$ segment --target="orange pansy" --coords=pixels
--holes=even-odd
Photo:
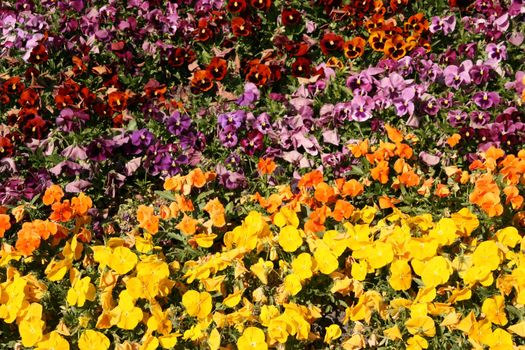
[[[57,222],[65,222],[69,221],[72,217],[73,215],[73,210],[71,207],[70,202],[69,200],[65,200],[62,202],[57,202],[52,205],[52,209],[53,211],[50,216],[50,219]]]
[[[198,222],[197,220],[185,214],[182,220],[176,227],[178,229],[185,235],[191,235],[195,234]]]
[[[6,214],[0,214],[0,238],[2,238],[3,237],[5,232],[11,227],[10,220],[10,216]]]
[[[55,203],[56,202],[60,202],[60,201],[64,195],[64,193],[60,186],[56,185],[51,185],[51,186],[47,188],[43,197],[43,201],[44,205],[51,205]]]
[[[210,215],[212,222],[213,226],[218,227],[222,227],[226,224],[225,220],[224,211],[224,206],[220,203],[219,199],[215,198],[215,199],[209,201],[203,209],[205,211]]]
[[[342,188],[342,193],[341,191],[342,196],[346,196],[355,197],[361,195],[364,191],[364,186],[358,181],[354,179],[351,179],[344,183],[344,184]]]
[[[333,188],[325,182],[321,182],[321,183],[317,185],[315,191],[314,196],[316,200],[323,203],[327,203],[332,202],[335,198],[335,192]]]
[[[386,184],[388,182],[389,174],[389,166],[387,161],[381,160],[383,161],[379,161],[377,165],[372,169],[371,170],[371,175],[374,180],[378,181],[382,184]]]
[[[269,175],[273,173],[276,168],[276,165],[272,158],[260,158],[258,164],[258,168],[259,172],[263,175]]]

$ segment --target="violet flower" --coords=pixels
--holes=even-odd
[[[414,111],[414,105],[413,100],[415,96],[415,89],[412,87],[408,87],[403,90],[400,97],[394,99],[393,101],[396,111],[396,115],[401,117],[408,113],[409,116],[413,115]]]
[[[88,114],[81,110],[74,110],[70,108],[66,108],[60,111],[60,115],[57,117],[56,122],[60,130],[67,132],[79,131],[90,118]]]
[[[442,30],[444,35],[447,35],[451,33],[455,30],[456,22],[456,17],[453,15],[452,15],[445,17],[441,17],[441,18],[436,16],[432,18],[431,23],[429,27],[429,29],[431,33],[435,33]]]
[[[174,135],[179,136],[190,128],[192,121],[190,117],[186,114],[183,114],[176,110],[166,121],[167,128],[170,133]]]
[[[373,108],[374,106],[373,99],[368,96],[360,96],[358,95],[353,98],[350,106],[351,108],[350,116],[351,120],[361,122],[368,120],[372,117]]]
[[[246,119],[246,112],[242,110],[238,110],[236,111],[231,112],[224,114],[220,114],[218,117],[218,122],[221,128],[233,127],[235,129],[239,129]]]
[[[260,96],[260,92],[255,84],[250,82],[247,82],[244,87],[244,93],[237,99],[236,103],[241,106],[250,106],[259,99]]]
[[[452,110],[448,112],[448,115],[447,119],[451,126],[456,127],[458,127],[464,124],[468,118],[468,116],[466,112],[458,110]]]
[[[89,158],[90,159],[97,162],[101,162],[109,158],[112,154],[115,147],[114,141],[101,138],[92,141],[87,147],[86,152]]]
[[[228,148],[232,148],[236,146],[238,142],[237,131],[237,130],[234,126],[231,125],[219,130],[219,139],[223,146],[227,147]]]
[[[469,113],[470,122],[470,126],[474,128],[480,128],[486,125],[490,120],[490,114],[486,112],[482,111],[473,111]]]
[[[493,59],[497,61],[502,61],[507,59],[507,52],[506,47],[504,43],[494,44],[496,43],[489,43],[486,47],[485,51],[486,50],[488,58]]]
[[[501,99],[498,93],[496,92],[478,92],[474,94],[472,98],[475,104],[480,108],[485,110],[498,105]]]
[[[451,87],[457,90],[459,89],[461,85],[467,84],[471,81],[470,77],[469,72],[462,68],[454,65],[450,65],[445,68],[443,73],[444,73],[445,84],[447,87]]]

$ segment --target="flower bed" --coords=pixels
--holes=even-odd
[[[273,348],[307,348],[512,349],[524,346],[524,298],[521,271],[524,229],[525,133],[523,104],[525,100],[524,9],[523,1],[340,1],[284,2],[265,0],[241,1],[17,1],[0,7],[0,116],[0,348],[33,347],[38,349]]]

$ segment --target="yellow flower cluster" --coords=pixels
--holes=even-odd
[[[335,198],[345,186],[329,186],[314,174],[300,184],[299,193],[293,193],[289,187],[281,187],[267,199],[257,196],[260,203],[276,202],[258,209],[254,205],[238,223],[227,222],[224,207],[217,198],[195,208],[190,198],[191,188],[175,195],[173,203],[157,207],[140,205],[137,209],[137,225],[124,237],[106,236],[103,242],[91,243],[78,225],[71,229],[60,225],[62,239],[40,248],[39,255],[24,256],[5,243],[0,250],[0,323],[16,324],[21,345],[38,349],[107,349],[113,344],[116,349],[199,348],[216,350],[223,348],[251,349],[324,347],[359,349],[380,346],[413,349],[434,348],[445,339],[451,339],[462,347],[489,348],[493,350],[516,349],[525,337],[525,240],[516,227],[508,226],[500,229],[482,224],[470,207],[439,218],[429,214],[409,215],[394,206],[386,214],[374,206],[355,207]],[[189,235],[184,220],[196,220]],[[169,237],[175,237],[177,243],[169,247],[163,246]],[[57,251],[55,255],[45,254],[45,249]]]

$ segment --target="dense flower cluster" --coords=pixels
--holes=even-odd
[[[525,147],[525,4],[523,0],[346,0],[278,1],[266,0],[98,0],[48,1],[18,0],[0,4],[0,315],[0,348],[73,349],[246,349],[369,348],[394,349],[520,349],[525,347],[525,263]]]

